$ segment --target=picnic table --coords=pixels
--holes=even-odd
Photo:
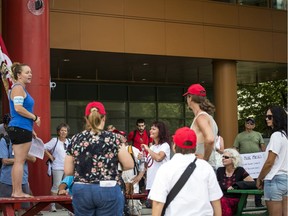
[[[240,199],[238,205],[237,211],[235,215],[236,216],[243,216],[241,215],[250,216],[255,216],[255,212],[254,214],[248,214],[244,212],[254,212],[265,211],[260,215],[269,215],[267,209],[267,207],[261,207],[249,208],[245,208],[245,206],[247,202],[248,195],[262,195],[264,194],[263,190],[253,189],[234,189],[232,190],[227,190],[227,193],[232,193],[241,194]]]
[[[51,195],[47,196],[37,196],[26,198],[16,198],[10,197],[4,198],[0,198],[0,208],[2,209],[4,216],[13,216],[15,215],[15,211],[20,208],[21,203],[27,203],[25,202],[34,203],[30,208],[26,210],[26,212],[21,216],[33,216],[40,212],[40,211],[46,207],[51,203],[57,203],[72,212],[73,212],[72,201],[72,197],[68,195],[63,196],[57,195]]]

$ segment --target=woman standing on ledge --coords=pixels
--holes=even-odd
[[[23,167],[25,162],[31,145],[32,139],[32,134],[36,135],[33,130],[33,120],[40,127],[40,117],[33,113],[34,101],[26,89],[27,84],[31,83],[32,77],[32,72],[30,67],[26,64],[14,63],[11,67],[16,83],[12,87],[11,91],[9,95],[9,100],[11,120],[9,124],[8,130],[8,134],[11,140],[14,156],[14,162],[11,175],[12,175],[12,197],[29,197],[32,195],[26,194],[22,191],[22,187]]]

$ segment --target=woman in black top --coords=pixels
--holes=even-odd
[[[237,182],[240,181],[254,181],[252,177],[248,174],[244,168],[239,166],[240,160],[240,156],[238,152],[234,149],[229,148],[224,150],[222,157],[222,162],[224,167],[219,167],[217,170],[217,179],[222,190],[224,194],[221,200],[222,211],[222,215],[229,216],[233,216],[237,209],[237,207],[239,200],[239,195],[233,194],[228,194],[227,191],[233,189],[232,185]]]

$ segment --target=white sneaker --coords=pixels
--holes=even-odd
[[[50,212],[57,212],[57,210],[54,203],[54,206],[52,203],[51,205]]]
[[[74,216],[74,214],[72,212],[68,211],[68,216]]]

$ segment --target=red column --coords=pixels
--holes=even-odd
[[[34,129],[39,137],[46,143],[50,138],[50,56],[49,33],[49,0],[44,0],[37,2],[39,3],[43,2],[43,7],[37,10],[35,8],[35,0],[2,0],[2,13],[3,17],[2,30],[3,37],[12,62],[16,61],[27,64],[31,67],[33,76],[32,83],[27,86],[27,89],[35,101],[34,113],[41,117],[41,128],[35,125]],[[37,159],[37,162],[33,164],[29,164],[29,182],[34,195],[43,195],[50,194],[51,182],[46,173],[47,168],[45,164],[44,160]]]

